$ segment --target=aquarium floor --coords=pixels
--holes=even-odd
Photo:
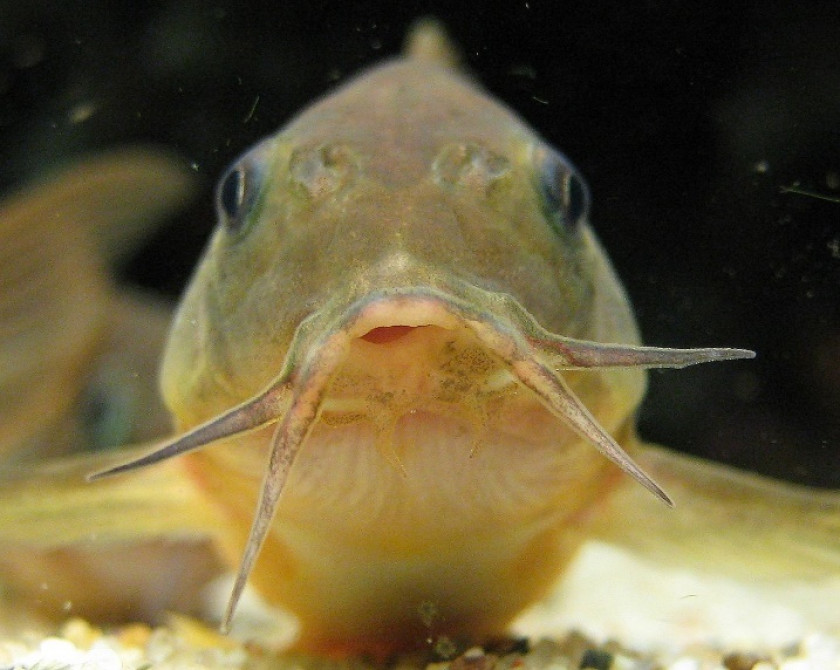
[[[694,645],[678,651],[660,652],[641,652],[617,642],[596,643],[580,633],[570,632],[556,639],[502,641],[486,647],[457,650],[447,640],[438,640],[427,654],[398,657],[382,664],[361,659],[330,660],[274,651],[255,643],[242,642],[223,637],[196,623],[177,618],[165,627],[152,628],[140,624],[121,627],[105,633],[78,618],[69,621],[52,635],[44,635],[33,630],[23,631],[13,639],[0,640],[0,668],[35,670],[166,670],[206,668],[210,670],[365,670],[377,668],[443,670],[576,670],[584,668],[595,670],[837,670],[840,666],[840,637],[815,634],[779,649],[723,649]]]
[[[512,638],[469,649],[447,639],[430,635],[425,653],[394,658],[382,664],[363,659],[329,660],[282,651],[293,638],[294,630],[288,619],[267,610],[252,596],[244,600],[230,637],[221,636],[211,627],[190,618],[173,615],[160,627],[135,624],[102,630],[77,617],[52,627],[11,610],[0,610],[0,670],[167,670],[171,669],[246,670],[365,670],[377,668],[444,670],[682,670],[840,670],[840,601],[831,589],[802,592],[790,588],[762,591],[741,583],[702,580],[684,572],[634,562],[608,546],[587,547],[567,578],[552,596],[517,620]],[[215,609],[226,597],[230,584],[217,584]]]

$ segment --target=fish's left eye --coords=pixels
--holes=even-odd
[[[555,228],[562,228],[566,230],[576,230],[584,223],[588,216],[590,196],[587,185],[574,167],[567,158],[555,150],[544,148],[539,151],[538,184],[544,207]]]

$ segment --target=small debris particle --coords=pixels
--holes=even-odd
[[[243,124],[247,124],[253,119],[255,112],[260,100],[260,96],[257,94],[249,110],[243,120]]]
[[[761,660],[767,660],[755,654],[749,653],[735,652],[726,655],[723,659],[723,665],[728,670],[752,670]]]
[[[496,656],[486,654],[480,647],[472,647],[457,658],[453,660],[449,667],[452,670],[491,670],[496,664],[498,660]]]
[[[452,658],[456,655],[458,650],[457,646],[453,640],[447,636],[439,636],[435,642],[434,647],[434,652],[440,659],[448,659]]]
[[[438,616],[438,609],[436,604],[430,601],[423,601],[418,607],[418,614],[423,625],[430,628]]]
[[[604,650],[592,649],[587,649],[583,654],[579,667],[582,670],[590,669],[593,670],[610,670],[612,664],[613,658],[612,654]]]
[[[88,120],[98,111],[98,106],[93,102],[89,101],[87,102],[81,102],[70,109],[67,114],[68,121],[72,124],[80,124]]]

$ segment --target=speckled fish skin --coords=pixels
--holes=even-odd
[[[578,543],[566,530],[615,477],[611,466],[528,393],[507,382],[497,391],[485,390],[500,367],[452,317],[447,324],[432,304],[410,304],[410,297],[435,292],[469,301],[471,286],[510,295],[549,330],[584,339],[635,344],[639,339],[626,299],[590,230],[555,231],[548,225],[534,183],[536,137],[517,118],[450,70],[406,60],[379,67],[315,106],[245,158],[247,180],[260,179],[252,210],[242,214],[241,232],[219,227],[178,311],[163,364],[163,392],[181,431],[195,427],[258,393],[284,369],[296,331],[301,352],[312,350],[350,306],[404,292],[404,309],[394,299],[357,331],[344,375],[333,381],[334,408],[325,406],[291,474],[252,579],[259,591],[301,618],[304,647],[414,645],[428,636],[419,610],[433,602],[448,633],[477,635],[500,632],[512,616],[546,590]],[[242,552],[267,458],[270,428],[190,456],[189,468],[213,501],[236,521],[225,528],[224,544],[233,565]],[[609,433],[626,438],[645,385],[642,371],[585,373],[568,381]],[[426,325],[390,343],[375,344],[360,338],[375,327]],[[429,389],[429,371],[453,368],[437,389]],[[470,457],[476,430],[485,433],[474,458]],[[393,452],[402,465],[394,467],[380,451]],[[384,430],[394,431],[383,448],[377,446]],[[309,334],[298,329],[307,317]]]
[[[186,457],[186,469],[229,523],[220,528],[221,545],[233,565],[246,549],[237,589],[248,575],[262,595],[292,611],[302,623],[300,646],[314,650],[403,648],[423,644],[432,629],[470,638],[500,633],[515,614],[544,593],[585,536],[587,510],[621,480],[618,471],[579,435],[584,425],[616,437],[629,453],[634,449],[633,413],[645,389],[644,367],[749,356],[740,350],[643,350],[626,296],[586,220],[587,194],[573,167],[517,117],[439,59],[418,57],[386,63],[345,84],[242,157],[221,180],[218,192],[220,223],[177,311],[162,368],[163,395],[181,431],[197,430],[176,451],[249,428],[244,434]],[[569,389],[593,414],[573,427],[563,420],[580,410]],[[427,26],[416,32],[431,45],[442,34]],[[642,473],[635,474],[647,487],[667,499]],[[621,344],[612,352],[597,343]]]

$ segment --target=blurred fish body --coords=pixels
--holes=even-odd
[[[5,458],[31,459],[92,449],[99,441],[102,447],[152,438],[168,427],[165,411],[157,398],[155,372],[171,315],[169,307],[149,296],[123,290],[118,292],[110,276],[113,263],[132,249],[165,214],[184,204],[192,186],[189,178],[174,159],[164,153],[136,149],[119,151],[77,164],[9,198],[0,207],[0,356],[2,361],[0,380],[0,448]],[[120,379],[139,379],[136,384],[141,396],[131,402],[144,406],[142,422],[120,421],[104,405],[96,417],[95,402],[119,404],[121,393],[107,384]]]
[[[147,541],[132,540],[128,548],[79,536],[81,519],[73,514],[73,494],[92,465],[79,467],[82,462],[100,463],[104,449],[147,440],[170,431],[171,422],[158,392],[157,372],[171,317],[171,306],[154,296],[114,285],[112,271],[169,213],[184,205],[193,190],[193,179],[174,156],[158,150],[130,148],[78,161],[0,203],[0,452],[2,476],[10,502],[0,508],[3,523],[22,529],[28,522],[13,510],[23,507],[53,516],[57,524],[34,544],[42,549],[5,544],[0,555],[0,581],[19,601],[53,614],[65,611],[67,603],[90,616],[128,618],[154,614],[164,607],[190,608],[189,595],[218,568],[206,541],[183,543],[153,536]],[[131,514],[152,512],[148,505],[125,512],[116,496],[106,501],[97,496],[97,503],[122,509],[126,523]],[[63,543],[56,528],[69,525],[73,542]],[[156,574],[142,566],[156,565]]]
[[[587,187],[569,160],[455,69],[456,56],[437,25],[423,22],[411,33],[405,57],[376,67],[345,84],[239,158],[221,178],[216,193],[219,224],[176,311],[163,359],[161,379],[164,400],[175,421],[176,437],[152,447],[68,461],[49,478],[54,495],[38,497],[33,477],[7,486],[0,500],[0,539],[21,545],[68,546],[95,533],[101,543],[163,538],[210,537],[226,564],[240,567],[222,625],[228,627],[245,582],[299,618],[301,647],[313,651],[385,651],[423,646],[432,634],[480,639],[503,632],[517,614],[546,594],[586,540],[595,537],[659,558],[773,579],[819,580],[840,570],[840,497],[788,486],[686,458],[637,440],[633,416],[645,390],[645,369],[746,358],[753,352],[736,349],[670,349],[641,346],[630,304],[589,224]],[[77,477],[95,469],[97,482],[84,486]]]

